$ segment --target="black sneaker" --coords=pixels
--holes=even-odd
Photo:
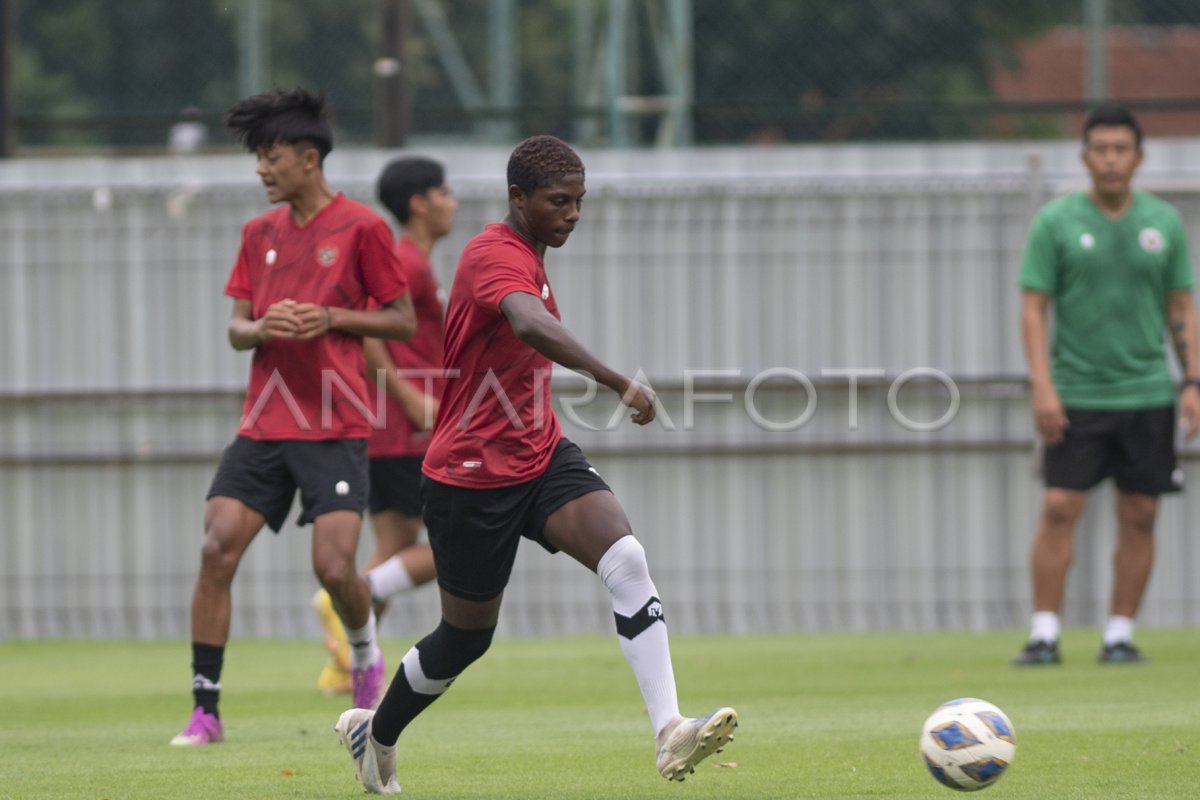
[[[1060,664],[1062,660],[1059,651],[1057,641],[1031,640],[1018,655],[1010,663],[1017,666],[1038,665]]]
[[[1122,641],[1109,645],[1103,645],[1097,660],[1101,663],[1145,663],[1149,660],[1143,656],[1138,648],[1128,641]]]

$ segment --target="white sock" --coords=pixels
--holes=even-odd
[[[1030,641],[1039,641],[1054,642],[1058,640],[1060,633],[1060,622],[1058,613],[1045,611],[1037,611],[1032,614]]]
[[[365,669],[371,666],[378,658],[380,652],[376,642],[376,619],[373,609],[369,613],[368,621],[363,627],[356,629],[346,628],[347,637],[350,647],[351,665],[353,669]]]
[[[601,558],[597,567],[597,573],[611,593],[614,613],[617,620],[620,646],[635,675],[656,735],[679,714],[676,686],[669,648],[667,629],[656,589],[650,577],[643,546],[631,535],[618,540]]]
[[[370,570],[366,576],[373,601],[381,602],[400,592],[413,588],[414,582],[412,576],[398,553]]]
[[[1108,618],[1104,632],[1103,643],[1106,647],[1120,642],[1132,643],[1134,620],[1129,617],[1114,615]]]

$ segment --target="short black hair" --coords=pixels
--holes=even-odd
[[[1122,126],[1127,127],[1134,133],[1137,149],[1141,150],[1143,134],[1141,127],[1129,109],[1122,106],[1107,105],[1093,109],[1086,117],[1083,125],[1082,138],[1086,146],[1089,131],[1098,126]]]
[[[332,126],[324,94],[311,92],[300,86],[289,90],[275,89],[243,99],[232,106],[225,112],[225,126],[252,154],[262,147],[269,147],[281,143],[292,145],[307,143],[316,148],[322,161],[333,148]]]
[[[445,169],[440,163],[429,158],[418,156],[396,158],[386,165],[377,182],[377,198],[396,218],[402,225],[407,224],[410,214],[410,201],[412,197],[423,194],[431,189],[444,185],[445,181]]]
[[[539,135],[524,139],[512,152],[507,167],[507,181],[510,186],[516,186],[528,194],[539,188],[549,186],[559,177],[570,174],[584,174],[584,167],[581,159],[571,147],[556,137],[548,135]]]

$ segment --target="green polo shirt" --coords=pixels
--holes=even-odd
[[[1109,218],[1098,209],[1087,193],[1075,193],[1045,204],[1033,222],[1023,257],[1019,281],[1021,289],[1048,294],[1053,300],[1054,320],[1051,354],[1052,378],[1065,407],[1100,410],[1120,410],[1168,406],[1175,402],[1175,391],[1165,353],[1167,299],[1170,291],[1192,289],[1193,281],[1184,229],[1178,212],[1169,204],[1149,194],[1137,192],[1129,209],[1118,220]]]

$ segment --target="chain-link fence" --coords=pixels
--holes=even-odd
[[[1196,135],[1200,124],[1200,4],[1192,0],[586,0],[183,0],[0,0],[1,121],[12,153],[59,149],[191,149],[229,146],[220,129],[221,110],[238,98],[274,86],[301,84],[325,90],[336,112],[340,143],[396,146],[408,142],[509,143],[532,133],[551,132],[588,147],[866,140],[1049,137],[1075,135],[1079,113],[1098,98],[1118,99],[1140,110],[1150,135]]]

